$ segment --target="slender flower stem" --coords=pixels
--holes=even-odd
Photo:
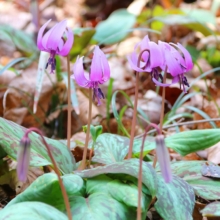
[[[25,134],[28,138],[28,134],[31,132],[35,132],[39,134],[41,136],[43,144],[44,144],[47,149],[48,153],[49,156],[53,164],[54,168],[54,170],[57,175],[61,190],[64,200],[65,205],[66,207],[68,218],[70,220],[72,220],[72,217],[70,205],[67,194],[66,190],[63,184],[62,180],[60,176],[61,174],[58,168],[55,160],[51,152],[50,148],[45,139],[41,131],[36,128],[29,128],[26,132]]]
[[[86,165],[86,162],[87,152],[89,140],[90,131],[90,127],[92,115],[92,90],[93,89],[89,88],[89,105],[88,120],[87,128],[86,137],[85,145],[83,153],[83,158],[81,163],[78,169],[78,170],[82,170],[85,169]]]
[[[144,135],[142,141],[141,149],[140,154],[139,170],[138,179],[138,201],[137,216],[137,220],[141,220],[141,203],[142,187],[142,170],[143,156],[143,152],[145,140],[148,132],[151,127],[153,127],[157,130],[158,134],[160,134],[160,130],[158,126],[156,124],[150,123],[152,124],[149,124],[145,130]]]
[[[67,145],[70,150],[70,146],[71,132],[71,112],[72,108],[71,103],[71,96],[70,75],[71,75],[70,70],[70,58],[68,54],[67,59],[67,63],[68,79],[68,86],[67,90],[68,98],[68,109],[67,124]]]
[[[136,72],[136,78],[135,93],[135,97],[133,111],[133,115],[131,129],[131,133],[129,146],[129,150],[128,154],[127,159],[130,159],[132,156],[132,151],[134,138],[135,132],[136,122],[137,112],[138,96],[139,79],[139,72],[136,71],[135,74]],[[138,59],[137,66],[140,67],[141,58],[143,53],[146,52],[148,52],[150,57],[150,51],[147,49],[146,49],[142,51],[141,52],[139,55]]]
[[[162,102],[161,107],[160,122],[160,134],[162,134],[163,125],[164,113],[165,97],[165,91],[166,87],[162,87]],[[167,67],[166,67],[164,72],[163,81],[164,85],[166,83],[167,69]],[[157,161],[157,156],[156,153],[153,161],[153,166],[155,169]]]

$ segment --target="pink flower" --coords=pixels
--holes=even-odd
[[[44,51],[50,53],[50,57],[46,66],[46,69],[50,64],[51,66],[51,72],[52,74],[56,67],[56,62],[55,55],[57,55],[66,56],[69,52],[72,47],[74,39],[73,36],[73,31],[68,28],[67,27],[67,22],[68,21],[64,20],[58,23],[52,28],[43,35],[44,32],[48,24],[51,20],[48,20],[40,29],[38,34],[37,43],[39,50]]]
[[[180,82],[180,87],[182,84],[184,92],[186,92],[185,87],[186,86],[190,87],[184,74],[193,68],[193,64],[191,56],[187,50],[179,43],[176,44],[172,43],[169,44],[164,42],[159,41],[159,46],[163,52],[164,58],[164,62],[162,66],[161,64],[161,69],[165,70],[167,66],[167,72],[170,73],[173,78],[172,83],[170,84],[164,84],[158,81],[158,79],[154,78],[153,79],[156,85],[160,86],[165,87],[169,86],[177,82]]]
[[[76,81],[79,86],[93,89],[93,100],[97,100],[98,105],[100,105],[101,104],[100,99],[104,99],[105,98],[103,93],[99,87],[99,84],[102,84],[110,79],[110,68],[107,59],[105,55],[100,49],[97,45],[94,50],[90,73],[89,76],[86,76],[83,67],[83,57],[80,58],[78,57],[73,67],[73,73],[72,78],[75,78]]]
[[[146,35],[140,43],[136,44],[134,48],[134,52],[129,56],[127,58],[132,69],[138,72],[147,72],[151,73],[152,77],[152,78],[156,78],[158,80],[160,77],[162,80],[162,75],[158,72],[160,72],[160,68],[164,63],[164,57],[161,48],[154,42],[150,41],[147,35]],[[138,57],[141,56],[140,58]]]

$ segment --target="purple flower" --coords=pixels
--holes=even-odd
[[[31,142],[28,136],[28,135],[25,134],[21,140],[20,142],[20,146],[18,150],[17,163],[17,175],[19,180],[23,182],[26,182],[27,178],[27,176],[30,160],[30,144]]]
[[[72,78],[76,78],[75,79],[79,86],[93,89],[93,100],[97,100],[98,105],[100,105],[101,104],[100,99],[104,99],[105,98],[103,93],[99,87],[99,84],[102,84],[107,81],[110,77],[110,68],[107,59],[105,55],[100,49],[97,45],[94,50],[90,73],[89,76],[85,74],[83,67],[83,57],[80,58],[78,57],[73,67],[73,73]]]
[[[162,135],[157,135],[156,138],[156,151],[157,157],[160,167],[162,175],[166,183],[168,183],[172,181],[172,173],[170,165],[170,160],[169,153],[166,146],[165,145],[164,136]]]
[[[51,64],[51,72],[52,74],[56,67],[56,62],[55,55],[57,55],[66,56],[69,52],[73,44],[73,32],[68,28],[67,27],[67,22],[68,21],[64,20],[58,23],[52,28],[43,35],[44,32],[48,24],[51,20],[48,20],[40,29],[38,34],[37,43],[39,50],[45,51],[51,54],[47,64],[45,68],[47,68],[49,64],[50,66]]]
[[[154,78],[153,77],[153,81],[159,86],[163,86],[164,87],[169,86],[177,82],[180,82],[180,87],[182,84],[184,92],[186,92],[185,86],[189,86],[187,79],[184,74],[193,68],[193,64],[191,56],[187,50],[179,43],[176,44],[172,43],[169,44],[164,42],[159,41],[159,46],[163,52],[164,58],[164,62],[162,66],[161,64],[161,69],[164,70],[167,68],[167,73],[170,73],[173,78],[172,83],[170,84],[164,84],[158,81],[158,79]]]
[[[130,65],[132,69],[138,72],[147,72],[151,73],[152,77],[157,79],[157,80],[163,76],[159,73],[160,69],[159,67],[164,64],[164,57],[160,47],[155,43],[149,40],[148,36],[146,35],[143,40],[139,43],[135,45],[134,50],[134,51],[131,55],[127,57]]]

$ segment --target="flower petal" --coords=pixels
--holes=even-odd
[[[188,71],[192,69],[193,67],[193,63],[190,53],[179,43],[177,43],[178,48],[181,50],[184,56],[185,60],[185,62],[187,70],[185,71]]]
[[[67,36],[67,40],[64,45],[62,49],[58,54],[64,56],[66,56],[70,51],[72,47],[74,41],[73,32],[71,29],[67,28],[67,33],[66,31]]]
[[[179,74],[182,74],[184,70],[182,68],[179,62],[175,57],[174,48],[173,48],[167,43],[159,41],[159,45],[164,55],[165,59],[165,64],[167,67],[167,72],[171,74],[173,76],[175,76]],[[164,70],[164,67],[161,68]]]
[[[127,56],[128,61],[132,69],[138,72],[145,72],[145,69],[142,69],[141,67],[143,67],[147,64],[141,61],[140,64],[140,68],[139,68],[137,64],[138,60],[137,55],[134,51],[130,56]]]
[[[160,47],[154,42],[149,42],[150,50],[150,66],[151,70],[153,68],[162,66],[164,63],[164,57]]]
[[[52,19],[49,20],[39,29],[37,41],[37,45],[40,50],[44,50],[44,46],[43,48],[42,43],[43,34],[48,24],[51,20]]]
[[[156,150],[157,156],[161,171],[163,177],[166,183],[168,183],[172,181],[172,173],[170,163],[170,158],[168,150],[166,146],[165,145],[164,136],[162,135],[157,135],[155,139],[156,139]]]
[[[68,21],[64,20],[60,22],[54,26],[51,30],[50,34],[48,38],[46,47],[51,50],[53,50],[57,52],[59,44],[59,41],[63,40],[62,39],[62,37],[66,28],[67,22]]]
[[[85,77],[85,75],[83,67],[83,57],[79,58],[78,56],[77,59],[73,67],[73,73],[74,73],[71,77],[73,78],[74,76],[75,80],[79,86],[84,87],[89,87],[89,85],[90,81]]]
[[[101,55],[102,62],[101,63],[103,74],[103,75],[102,79],[103,83],[109,80],[110,76],[110,67],[107,59],[104,53],[101,51],[100,55]]]
[[[158,86],[164,87],[168,87],[173,84],[175,83],[167,84],[160,82],[154,78],[152,78],[152,81]]]
[[[94,50],[94,53],[92,61],[90,75],[90,79],[91,81],[95,81],[101,83],[105,82],[110,76],[110,70],[109,65],[107,59],[105,55],[100,49],[97,45]]]

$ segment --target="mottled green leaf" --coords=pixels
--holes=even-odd
[[[216,216],[220,217],[220,202],[214,202],[209,204],[202,210],[201,211],[202,215],[205,217],[214,217],[214,216],[218,217]]]
[[[147,136],[145,140],[143,153],[144,155],[144,156],[149,153],[152,149],[155,149],[155,137],[149,136]],[[134,139],[133,147],[132,152],[132,156],[135,157],[139,158],[141,149],[142,142],[142,138],[137,138],[139,139]]]
[[[106,133],[99,135],[97,139],[96,140],[94,147],[94,156],[92,159],[92,161],[97,162],[104,164],[111,164],[117,162],[123,161],[128,152],[129,140],[129,138],[117,135]],[[90,145],[91,147],[92,143],[90,143]]]
[[[174,150],[180,154],[180,155],[184,156],[190,153],[205,149],[212,146],[220,141],[220,129],[204,129],[202,130],[193,130],[177,133],[165,138],[165,140],[166,146]],[[156,146],[155,142],[149,142],[149,145],[144,149],[147,150],[151,150],[156,148]]]
[[[118,180],[113,180],[115,181],[112,181],[107,184],[110,195],[111,193],[112,198],[116,199],[116,200],[125,204],[129,207],[133,207],[135,211],[136,211],[138,204],[138,189],[137,185],[131,184],[125,184]],[[146,212],[146,211],[149,206],[151,202],[151,197],[149,196],[147,196],[142,193],[142,200],[141,204],[142,212]]]
[[[28,201],[34,201],[43,202],[53,206],[54,207],[62,211],[66,210],[65,209],[65,205],[64,203],[62,194],[58,180],[57,175],[53,173],[49,173],[43,175],[39,177],[24,191],[8,203],[7,207],[11,206],[17,203]],[[68,174],[61,177],[62,179],[68,195],[69,197],[76,196],[84,194],[84,183],[82,179],[77,175],[72,174]]]
[[[189,220],[194,218],[192,218],[192,214],[194,207],[195,197],[194,193],[193,188],[182,179],[177,176],[173,175],[173,179],[171,183],[167,183],[167,184],[164,182],[163,177],[158,175],[158,189],[156,197],[157,197],[157,202],[155,203],[155,207],[156,209],[163,219],[168,220]]]
[[[102,174],[114,173],[115,174],[128,174],[137,178],[138,178],[139,166],[139,160],[137,159],[131,159],[129,160],[124,160],[123,162],[119,162],[112,164],[104,166],[78,172],[75,172],[75,174],[79,175],[84,178],[89,178]],[[154,197],[156,194],[157,182],[157,178],[156,173],[152,166],[149,163],[143,162],[143,179],[142,181],[148,188],[152,197]]]
[[[125,204],[130,207],[133,207],[135,211],[138,205],[138,190],[137,185],[118,180],[119,179],[113,179],[105,175],[100,175],[95,177],[87,179],[86,188],[86,192],[88,195],[99,192],[105,193],[109,195],[114,199]],[[151,196],[146,196],[143,192],[142,197],[142,208],[143,212],[145,212],[151,201]]]
[[[11,121],[4,119],[0,117],[0,145],[8,155],[15,159],[17,158],[17,153],[19,146],[20,141],[24,134],[27,129]],[[61,142],[56,140],[51,139],[44,137],[49,145],[53,155],[61,172],[66,173],[71,173],[76,167],[75,160],[67,146]],[[31,132],[29,136],[31,140],[31,155],[30,166],[43,166],[52,164],[47,152],[46,148],[42,142],[41,138],[37,133]]]
[[[201,172],[203,164],[206,162],[204,161],[180,161],[178,162],[173,162],[171,165],[173,173],[174,173],[185,180],[187,182],[193,187],[196,195],[205,199],[210,200],[215,200],[220,198],[220,190],[219,192],[220,186],[220,181],[217,179],[210,178],[208,177],[202,176]]]
[[[107,20],[100,22],[96,27],[96,32],[93,38],[97,41],[101,43],[108,44],[112,44],[118,42],[124,38],[128,33],[128,31],[135,23],[136,19],[135,15],[134,15],[130,13],[125,9],[120,9],[115,11],[109,16]]]
[[[86,220],[118,220],[118,219],[122,220],[135,219],[136,213],[129,209],[125,204],[121,203],[107,195],[108,194],[100,193],[95,193],[88,196],[90,197],[85,198],[76,196],[70,199],[73,218],[77,220],[81,219]]]
[[[212,146],[220,141],[220,129],[205,129],[203,130],[194,130],[177,133],[171,136],[166,138],[166,145],[174,150],[180,154],[184,156],[190,153],[205,149],[211,146]]]
[[[9,207],[7,207],[0,211],[0,220],[31,220],[52,220],[50,219],[57,220],[68,220],[67,216],[58,210],[51,206],[44,203],[38,202],[24,202],[16,204],[15,204]]]
[[[71,57],[75,57],[82,53],[83,51],[89,43],[91,39],[95,33],[96,32],[95,29],[89,28],[79,28],[74,30],[74,43],[72,48],[70,52]]]

